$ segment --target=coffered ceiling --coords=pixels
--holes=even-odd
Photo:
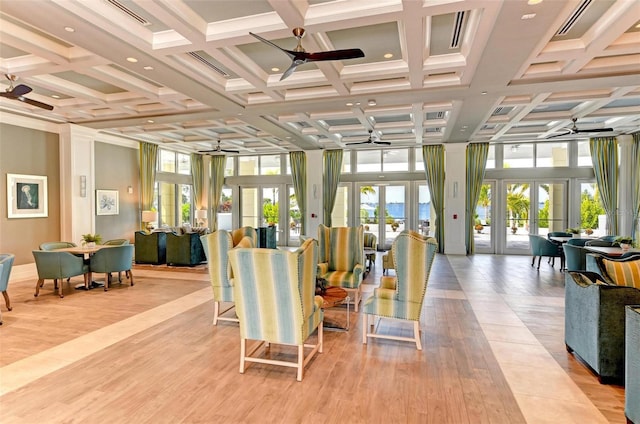
[[[392,147],[475,141],[508,142],[575,139],[576,135],[547,138],[567,131],[576,117],[579,130],[613,128],[603,136],[629,133],[640,130],[640,0],[547,0],[531,5],[525,0],[208,0],[2,0],[0,7],[0,72],[19,76],[18,82],[34,89],[24,97],[53,105],[52,112],[8,98],[0,98],[0,109],[56,122],[75,123],[134,140],[155,142],[185,152],[210,149],[220,140],[223,148],[238,150],[241,154],[274,153],[300,149],[367,148],[379,146],[347,144],[366,140],[371,129],[374,138],[390,142]],[[307,52],[360,48],[365,58],[301,64],[289,78],[279,80],[291,62],[285,54],[249,35],[250,31],[290,51],[297,45],[291,29],[305,27],[302,43]],[[9,80],[3,80],[1,90],[9,89]],[[581,138],[596,135],[580,131]]]

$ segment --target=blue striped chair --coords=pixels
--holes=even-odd
[[[367,343],[367,338],[383,338],[395,340],[414,342],[418,350],[422,350],[420,334],[420,318],[422,307],[432,263],[437,249],[437,243],[435,239],[409,230],[404,230],[397,236],[392,245],[392,251],[395,258],[396,268],[396,276],[382,276],[380,280],[380,287],[374,290],[374,294],[365,301],[363,308],[366,320],[363,324],[363,344]],[[413,321],[414,327],[413,337],[406,337],[376,333],[374,329],[373,317],[388,318]]]
[[[201,239],[208,265],[209,274],[213,292],[214,308],[213,325],[217,325],[218,321],[229,321],[238,322],[237,317],[224,317],[223,315],[234,307],[233,305],[226,309],[221,311],[220,306],[220,302],[234,302],[233,287],[233,273],[228,260],[228,252],[235,247],[256,247],[257,235],[255,230],[251,227],[242,227],[231,232],[224,230],[219,230],[209,234],[201,236]]]
[[[329,285],[343,288],[348,292],[355,306],[355,311],[358,311],[361,294],[361,285],[365,268],[364,261],[364,233],[363,226],[353,227],[328,227],[321,224],[318,228],[319,255],[318,260],[318,276],[327,280]]]
[[[323,324],[322,297],[315,295],[318,250],[316,240],[308,239],[295,252],[262,248],[242,248],[234,249],[229,252],[229,259],[235,276],[233,287],[236,309],[239,320],[241,342],[240,365],[240,373],[244,373],[247,362],[257,362],[297,368],[297,380],[302,381],[304,367],[317,352],[322,352],[323,334]],[[267,346],[271,343],[298,346],[297,362],[270,359],[253,355],[265,342]],[[317,328],[317,344],[304,343]],[[247,351],[246,343],[247,339],[261,341]],[[304,347],[312,349],[305,357]]]

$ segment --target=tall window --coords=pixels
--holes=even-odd
[[[193,225],[193,198],[190,156],[186,154],[160,149],[159,155],[160,159],[158,165],[156,192],[154,204],[159,213],[159,227],[170,227],[188,225]]]

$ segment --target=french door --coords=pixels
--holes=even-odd
[[[300,213],[292,186],[284,184],[269,184],[271,185],[240,186],[240,225],[253,227],[255,228],[276,225],[276,237],[278,245],[298,245],[301,230],[300,225]]]
[[[407,203],[408,183],[400,183],[385,185],[370,183],[360,183],[357,187],[360,193],[358,207],[359,212],[356,224],[360,224],[364,226],[366,232],[376,233],[379,249],[389,249],[398,233],[408,227],[408,216]]]

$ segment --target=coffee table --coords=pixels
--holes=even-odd
[[[339,287],[329,286],[321,296],[323,299],[322,309],[326,309],[338,306],[346,303],[346,315],[347,319],[345,328],[325,322],[324,327],[328,329],[333,329],[347,331],[349,330],[350,322],[350,299],[347,293],[347,291]]]

